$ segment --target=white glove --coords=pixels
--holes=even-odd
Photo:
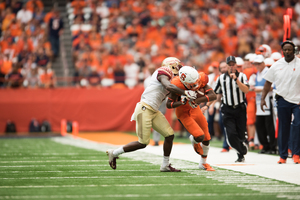
[[[181,103],[184,105],[187,103],[188,99],[185,95],[181,95]]]
[[[195,103],[196,102],[191,100],[190,99],[189,104],[193,109],[197,107],[199,105]]]
[[[195,91],[189,90],[185,90],[184,95],[185,93],[185,96],[189,99],[196,99],[197,97],[197,93]]]

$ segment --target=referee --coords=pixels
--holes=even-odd
[[[234,162],[244,162],[245,160],[244,156],[247,152],[247,147],[245,143],[246,139],[246,113],[245,94],[249,91],[249,87],[248,82],[246,75],[236,70],[237,69],[236,60],[234,56],[230,56],[226,58],[226,62],[228,66],[228,71],[218,77],[216,85],[214,90],[216,94],[221,95],[222,102],[221,109],[222,114],[223,118],[223,122],[225,129],[225,133],[227,136],[227,141],[230,146],[237,151],[238,159]]]

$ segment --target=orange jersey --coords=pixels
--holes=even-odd
[[[182,105],[176,108],[175,111],[177,117],[181,122],[190,134],[191,134],[195,137],[200,137],[198,136],[204,135],[205,136],[204,141],[208,141],[211,139],[210,135],[208,131],[208,126],[207,121],[201,110],[199,106],[196,108],[191,108],[188,102],[184,105]],[[177,75],[177,77],[173,78],[171,82],[171,83],[184,90],[186,90],[185,86],[181,83],[180,79]],[[198,74],[200,75],[201,72],[201,77],[200,80],[204,81],[200,84],[203,88],[206,84],[205,83],[206,78],[208,81],[208,77],[204,77],[208,75],[205,75],[202,71]],[[178,95],[178,99],[180,98]]]

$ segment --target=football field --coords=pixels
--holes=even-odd
[[[0,199],[105,199],[109,200],[120,199],[162,199],[167,200],[184,199],[218,199],[222,200],[231,199],[259,199],[263,200],[270,199],[300,199],[300,188],[299,184],[283,181],[236,170],[230,169],[230,165],[223,164],[213,165],[215,172],[208,172],[198,169],[198,163],[192,159],[184,159],[176,158],[176,151],[184,151],[175,145],[171,157],[171,162],[174,167],[182,169],[182,173],[163,173],[158,170],[163,159],[161,155],[162,147],[150,147],[143,150],[121,155],[117,162],[117,170],[112,170],[108,164],[108,159],[105,152],[108,148],[115,148],[114,145],[89,141],[84,139],[67,136],[63,137],[28,139],[0,139],[0,145],[1,149],[0,156]],[[299,165],[293,174],[299,178]],[[252,167],[251,163],[246,167]]]

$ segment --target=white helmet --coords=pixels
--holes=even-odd
[[[260,45],[256,50],[255,53],[259,55],[260,54],[264,56],[266,58],[270,57],[272,53],[271,48],[270,46],[266,44],[264,44]]]
[[[271,58],[266,58],[264,61],[265,65],[268,67],[270,67],[274,62],[275,61]]]
[[[250,61],[252,58],[256,56],[256,54],[254,53],[250,53],[246,54],[246,56],[244,58],[245,60]]]
[[[279,52],[275,52],[271,54],[271,58],[276,62],[278,60],[282,58],[282,56]]]
[[[179,74],[180,80],[184,85],[187,89],[191,90],[195,90],[199,89],[200,85],[199,84],[199,75],[198,71],[194,68],[190,66],[184,66],[179,70]]]
[[[236,58],[236,62],[237,66],[241,66],[244,65],[244,60],[240,57],[236,57],[235,60]]]
[[[171,70],[174,75],[174,76],[178,75],[178,72],[182,66],[181,61],[178,59],[174,57],[168,57],[164,59],[162,63],[162,67],[167,67],[171,69]]]

